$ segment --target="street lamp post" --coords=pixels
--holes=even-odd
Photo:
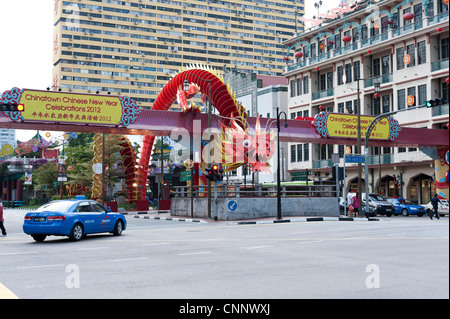
[[[286,128],[288,127],[287,116],[285,112],[283,111],[280,112],[278,107],[276,108],[277,116],[277,219],[280,220],[282,219],[281,208],[281,177],[280,170],[281,172],[280,161],[280,129],[281,131],[280,124],[280,115],[284,113],[285,120],[284,127]]]
[[[357,146],[356,153],[361,155],[361,108],[362,102],[361,104],[360,89],[360,81],[372,78],[372,76],[364,79],[358,78],[355,79],[357,83],[357,94],[358,98],[357,113]],[[362,203],[361,198],[362,200],[362,185],[361,181],[362,177],[362,164],[358,162],[358,179],[357,183],[358,201],[360,203]],[[375,93],[380,93],[380,82],[375,82],[374,85]],[[365,184],[367,187],[368,181],[366,176]],[[360,204],[361,211],[358,213],[362,216],[362,209]],[[366,202],[368,199],[368,195],[366,192]],[[367,155],[367,148],[365,151]],[[367,156],[366,161],[367,163]],[[366,174],[367,176],[367,171]]]

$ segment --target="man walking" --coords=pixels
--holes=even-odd
[[[436,193],[431,201],[431,203],[433,207],[433,212],[430,216],[431,221],[432,220],[434,215],[436,215],[436,217],[439,221],[440,218],[438,210],[438,208],[440,201]]]
[[[0,229],[2,232],[2,236],[0,237],[5,237],[7,235],[3,222],[4,222],[3,213],[3,207],[1,197],[0,199]]]

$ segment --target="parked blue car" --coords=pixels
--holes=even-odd
[[[424,206],[414,204],[408,200],[396,198],[389,198],[388,201],[392,203],[394,206],[395,210],[394,214],[396,215],[400,215],[400,214],[404,216],[415,215],[422,217],[425,213],[426,215],[426,210]]]
[[[36,211],[27,213],[24,218],[23,231],[27,234],[32,236],[35,241],[40,242],[44,241],[47,236],[67,236],[74,241],[78,241],[88,234],[109,232],[116,236],[120,236],[126,228],[126,220],[122,214],[113,213],[97,202],[92,200],[79,199],[73,200],[62,200],[50,202],[38,208]]]

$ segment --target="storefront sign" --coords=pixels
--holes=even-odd
[[[15,103],[24,105],[24,111],[4,112],[13,120],[65,122],[89,124],[106,124],[127,126],[135,121],[140,111],[135,101],[127,97],[112,96],[106,95],[80,94],[63,92],[24,90],[15,88],[10,91],[4,92],[1,98],[1,103]]]
[[[357,115],[336,113],[321,112],[315,116],[315,118],[312,124],[315,128],[317,133],[326,138],[357,138],[357,134],[358,120]],[[394,140],[398,135],[398,134],[401,129],[397,121],[391,117],[383,119],[376,125],[370,136],[371,139],[390,140]],[[371,123],[375,118],[371,116],[361,116],[361,137],[365,138],[368,129]]]

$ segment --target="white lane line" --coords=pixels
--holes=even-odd
[[[4,256],[19,255],[34,254],[38,252],[17,252],[15,253],[1,253],[0,256]]]
[[[317,243],[324,242],[320,240],[317,241],[305,241],[297,243],[299,244],[308,244]]]
[[[270,248],[274,246],[272,245],[268,245],[266,246],[262,246],[246,247],[245,249],[249,250],[256,249]]]
[[[88,248],[81,248],[75,249],[78,251],[84,251],[99,250],[109,249],[111,247],[92,247]]]
[[[148,259],[148,257],[147,257],[139,257],[135,258],[131,258],[119,259],[111,260],[107,261],[112,263],[115,262],[131,261],[144,260]]]
[[[178,256],[187,256],[198,255],[209,254],[212,252],[208,251],[204,251],[206,252],[198,252],[190,253],[178,254]]]
[[[61,267],[66,266],[63,264],[55,264],[53,265],[42,265],[28,266],[24,266],[18,267],[15,269],[29,269],[44,268]]]
[[[159,243],[152,243],[142,244],[142,246],[153,246],[168,245],[172,243],[169,242],[163,242]]]

